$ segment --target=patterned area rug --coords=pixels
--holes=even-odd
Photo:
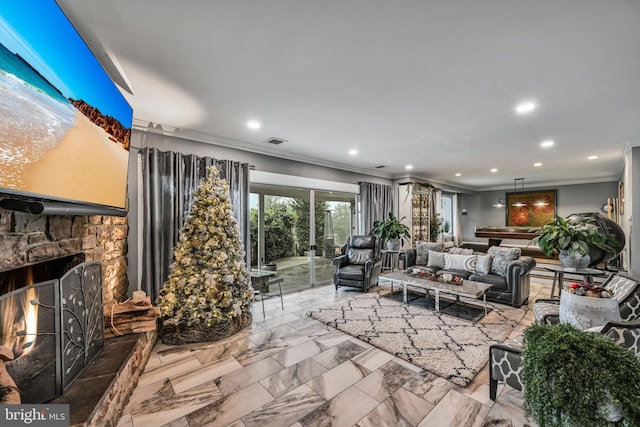
[[[514,308],[506,305],[487,303],[493,309],[477,323],[440,313],[418,306],[407,305],[382,296],[389,292],[389,288],[381,288],[342,301],[334,305],[308,312],[307,315],[337,329],[408,361],[456,384],[465,387],[469,384],[488,361],[488,351],[491,344],[503,342],[526,313],[526,308]]]

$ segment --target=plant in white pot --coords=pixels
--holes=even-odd
[[[603,233],[594,225],[594,221],[590,217],[578,220],[572,220],[556,217],[554,221],[544,225],[539,231],[536,237],[530,243],[537,244],[545,255],[552,256],[556,250],[559,254],[560,263],[566,268],[584,269],[590,264],[589,250],[591,245],[606,251],[617,253],[623,244],[611,236]]]
[[[403,239],[410,237],[410,230],[406,225],[401,223],[401,222],[405,217],[399,219],[390,212],[387,220],[379,221],[375,221],[371,233],[383,241],[387,241],[387,249],[392,250],[398,250],[403,243]]]

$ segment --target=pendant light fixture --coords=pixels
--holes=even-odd
[[[492,207],[501,208],[506,206],[506,202],[505,199],[498,199],[498,201]]]
[[[526,200],[522,198],[518,198],[512,205],[514,207],[523,207],[527,206],[527,200]],[[521,184],[521,192],[524,193],[524,178],[515,178],[514,181],[514,192],[518,193],[517,192],[517,186],[519,180]]]
[[[518,196],[512,204],[511,206],[515,207],[520,208],[528,206],[534,206],[538,207],[545,206],[549,204],[549,202],[543,199],[533,200],[532,199],[533,194],[529,194],[525,193],[525,189],[524,180],[526,178],[520,177],[522,178],[514,178],[514,190],[513,194]],[[496,203],[493,204],[493,207],[500,208],[507,206],[507,200],[503,198],[499,198]]]

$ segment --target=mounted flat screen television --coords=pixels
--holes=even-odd
[[[0,193],[4,193],[79,204],[125,209],[130,137],[132,121],[132,109],[54,0],[3,0],[0,5]]]

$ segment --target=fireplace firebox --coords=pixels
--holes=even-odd
[[[101,264],[97,262],[85,262],[74,267],[58,279],[52,279],[22,287],[0,296],[0,344],[13,352],[14,360],[5,363],[6,369],[19,387],[22,403],[45,403],[62,394],[65,390],[90,362],[100,353],[104,346],[104,329]]]

